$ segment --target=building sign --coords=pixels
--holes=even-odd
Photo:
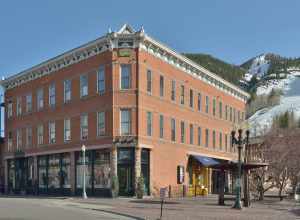
[[[130,49],[119,49],[118,54],[119,57],[130,57],[131,55],[132,50]]]
[[[184,175],[185,177],[184,170],[184,166],[179,165],[178,167],[177,165],[177,183],[180,184],[184,183]]]

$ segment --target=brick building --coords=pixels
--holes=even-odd
[[[200,184],[212,191],[217,183],[213,170],[204,167],[206,162],[235,159],[236,155],[230,145],[230,131],[245,119],[245,104],[249,95],[235,86],[200,66],[144,33],[143,28],[136,32],[129,25],[125,25],[117,32],[110,32],[102,37],[1,81],[5,91],[5,142],[4,157],[5,185],[6,191],[17,193],[74,194],[82,192],[83,168],[81,149],[83,143],[87,149],[87,182],[88,194],[109,196],[112,176],[118,176],[120,191],[120,195],[134,195],[136,178],[143,174],[147,194],[157,194],[159,188],[166,186],[191,185]]]

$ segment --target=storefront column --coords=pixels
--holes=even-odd
[[[135,151],[135,182],[134,186],[136,190],[136,188],[138,183],[138,179],[141,175],[141,148],[136,148]]]
[[[34,194],[37,194],[38,192],[38,186],[39,188],[38,181],[39,183],[38,178],[38,156],[33,156],[33,182],[34,190]]]
[[[213,169],[209,168],[207,174],[208,172],[208,193],[211,194],[212,190],[212,170]]]
[[[75,195],[76,190],[75,181],[75,174],[76,170],[74,169],[76,169],[75,162],[75,152],[70,152],[70,179],[71,191],[71,195]]]
[[[117,147],[115,146],[113,146],[111,150],[111,156],[110,154],[111,160],[110,159],[111,163],[110,161],[111,164],[111,177],[117,176]]]
[[[6,195],[8,192],[8,160],[5,160],[4,163],[4,188]]]

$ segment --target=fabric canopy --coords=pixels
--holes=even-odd
[[[219,162],[213,158],[204,156],[196,155],[190,155],[194,158],[204,166],[213,166],[219,164]]]

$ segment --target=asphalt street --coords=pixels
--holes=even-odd
[[[130,220],[134,218],[132,218],[115,214],[109,211],[110,207],[97,205],[93,206],[88,206],[71,203],[62,199],[50,199],[32,198],[34,199],[26,198],[0,198],[0,220],[94,220],[98,219],[105,220]]]

